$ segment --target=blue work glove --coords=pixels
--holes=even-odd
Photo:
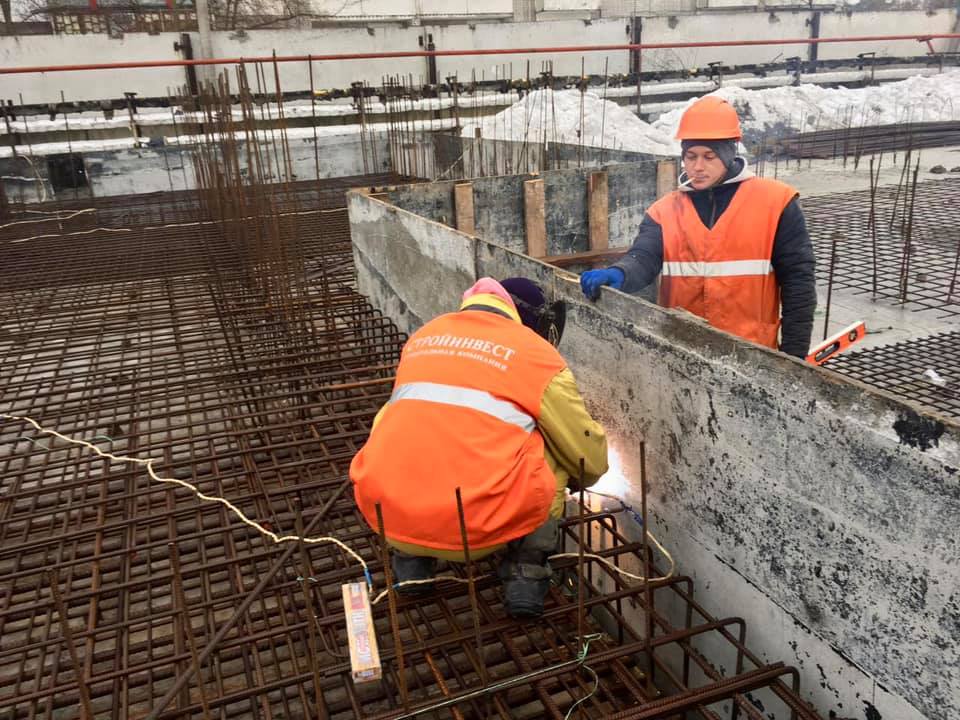
[[[618,290],[623,287],[625,276],[624,272],[618,268],[611,267],[606,269],[589,270],[581,274],[580,279],[581,288],[585,296],[591,300],[596,300],[599,296],[601,287],[606,285]]]

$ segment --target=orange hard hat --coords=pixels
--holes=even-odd
[[[701,98],[690,105],[682,115],[676,135],[676,140],[702,140],[741,139],[742,133],[738,116],[736,111],[725,99],[710,95]]]

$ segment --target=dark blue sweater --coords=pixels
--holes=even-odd
[[[798,202],[795,198],[783,210],[776,231],[771,261],[780,288],[782,321],[780,350],[798,357],[805,357],[809,348],[817,299],[815,281],[815,261],[812,245],[806,230],[805,218]],[[636,293],[651,283],[661,271],[663,259],[663,235],[661,226],[647,214],[643,219],[633,245],[625,256],[612,266],[623,270],[625,277],[623,291]],[[711,228],[727,208],[740,186],[740,182],[731,182],[706,190],[689,193],[700,218],[706,227]]]

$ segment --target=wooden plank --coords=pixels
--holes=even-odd
[[[545,194],[544,183],[542,179],[532,179],[524,182],[524,207],[527,254],[532,257],[539,258],[545,256],[547,244],[545,217]]]
[[[657,162],[656,187],[656,198],[662,198],[677,189],[678,173],[677,161],[673,159],[661,160]],[[661,275],[658,275],[654,282],[655,291],[654,297],[659,297],[660,291]]]
[[[471,235],[475,234],[475,222],[473,188],[471,183],[467,182],[454,185],[454,196],[455,216],[456,228]]]
[[[677,188],[677,180],[678,176],[677,161],[672,159],[662,160],[657,162],[656,188],[656,196],[658,199],[668,194]]]
[[[593,250],[569,254],[550,256],[539,258],[544,262],[559,267],[566,267],[580,264],[593,266],[602,262],[608,263],[620,258],[626,253],[629,248],[622,247],[620,248],[612,248]]]
[[[606,171],[599,171],[591,173],[588,182],[589,220],[589,246],[591,250],[602,250],[609,247],[608,188],[608,176]]]

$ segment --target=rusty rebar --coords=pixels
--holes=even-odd
[[[476,589],[473,564],[470,553],[469,541],[461,490],[458,485],[455,491],[458,518],[465,563],[467,572],[468,587],[477,651],[477,659],[478,673],[484,687],[488,682],[488,676],[484,661],[484,655],[482,637],[480,625],[480,615]]]
[[[83,667],[80,662],[70,626],[67,608],[62,598],[59,585],[60,581],[59,571],[56,567],[45,574],[51,591],[60,626],[62,637],[70,656],[73,671],[77,678],[78,687],[84,720],[93,720],[94,716],[87,680],[83,674]]]
[[[173,577],[173,586],[177,609],[181,622],[181,632],[185,637],[189,646],[191,660],[193,667],[193,674],[196,675],[204,718],[209,720],[211,716],[206,694],[206,689],[191,623],[189,611],[183,585],[178,545],[174,542],[169,542],[168,547]]]
[[[397,612],[397,602],[386,532],[380,503],[376,503],[377,531],[379,535],[383,568],[387,589],[390,623],[394,641],[395,658],[397,666],[397,677],[403,709],[409,710],[410,702],[407,684],[403,645]]]

